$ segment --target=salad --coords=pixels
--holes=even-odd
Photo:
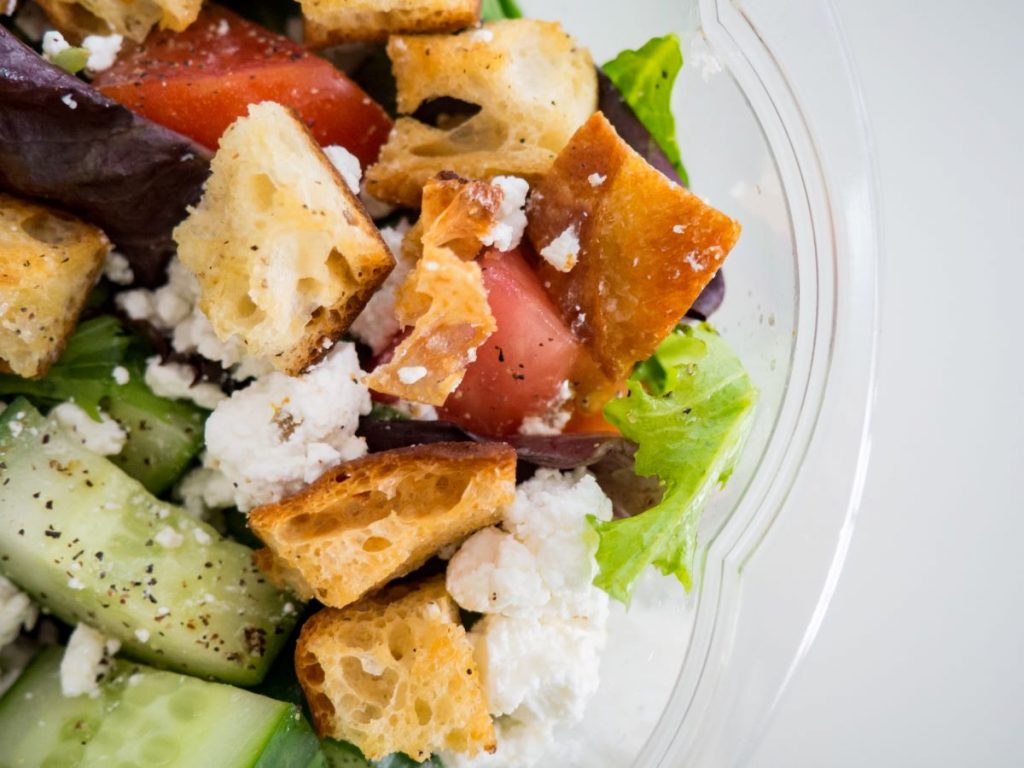
[[[698,524],[707,497],[729,477],[752,421],[757,392],[736,355],[707,321],[724,299],[723,263],[740,235],[740,225],[689,190],[669,101],[683,58],[675,35],[661,36],[596,67],[587,48],[554,21],[524,18],[512,0],[270,0],[220,4],[183,0],[7,0],[0,37],[0,766],[443,766],[458,768],[538,766],[567,729],[583,720],[598,686],[611,600],[628,605],[642,573],[655,569],[692,589],[699,557]]]

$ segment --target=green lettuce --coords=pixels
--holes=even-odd
[[[677,76],[683,65],[683,58],[679,39],[674,33],[652,39],[638,49],[623,51],[614,59],[604,65],[602,69],[620,92],[625,101],[648,130],[686,184],[688,179],[676,138],[676,126],[671,107],[671,95]]]
[[[594,583],[620,602],[628,603],[636,578],[652,563],[663,573],[676,576],[688,590],[692,585],[692,565],[697,542],[698,525],[705,501],[714,486],[728,479],[751,425],[757,393],[738,358],[709,325],[684,326],[665,340],[652,360],[640,365],[628,385],[628,396],[608,402],[604,416],[638,446],[635,469],[640,476],[658,476],[665,492],[661,502],[637,516],[606,522],[590,519],[600,538],[597,560],[601,570]]]
[[[495,20],[522,18],[522,13],[514,0],[483,0],[481,8],[481,15],[483,19],[488,21]]]

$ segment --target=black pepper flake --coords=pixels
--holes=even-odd
[[[59,539],[62,535],[61,531],[54,530],[51,525],[45,532],[44,530],[44,535],[51,538],[55,539]]]

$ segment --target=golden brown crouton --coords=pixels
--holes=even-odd
[[[248,116],[235,121],[221,139],[201,203],[175,231],[180,260],[198,277],[201,291],[199,303],[221,340],[237,335],[252,356],[268,358],[280,370],[294,376],[321,359],[334,341],[338,340],[394,266],[393,258],[365,210],[296,116],[276,103],[266,102],[250,107]]]
[[[377,163],[367,171],[367,190],[377,198],[408,206],[417,206],[426,181],[445,169],[467,177],[485,179],[498,175],[519,175],[532,183],[544,173],[575,130],[595,111],[597,102],[596,74],[589,52],[566,34],[558,23],[521,19],[485,23],[482,28],[455,35],[396,36],[389,39],[388,50],[397,82],[399,113],[409,115],[426,103],[446,96],[481,107],[479,112],[468,119],[435,127],[408,116],[398,119]]]
[[[59,29],[77,39],[89,34],[108,34],[112,31],[125,36],[137,42],[142,42],[154,25],[180,32],[197,19],[203,0],[39,0],[41,5]]]
[[[480,181],[471,182],[450,174],[443,174],[429,181],[424,193],[421,219],[403,240],[403,250],[416,260],[416,266],[399,288],[395,310],[402,327],[413,326],[386,363],[380,364],[363,380],[372,390],[416,402],[441,406],[462,381],[466,368],[475,357],[477,348],[496,330],[496,322],[490,309],[480,266],[472,260],[482,248],[481,240],[492,228],[504,194],[499,186]]]
[[[403,585],[343,609],[322,609],[303,625],[295,653],[295,668],[319,734],[354,743],[368,759],[377,760],[395,752],[403,752],[419,763],[436,751],[447,750],[471,755],[496,749],[495,734],[473,649],[460,623],[457,607],[445,590],[443,578],[439,577],[418,585]]]
[[[109,241],[100,230],[63,213],[0,193],[0,370],[29,378],[42,377],[59,356],[91,289],[97,280],[110,247]]]
[[[406,33],[454,32],[476,24],[480,16],[480,0],[300,0],[305,22],[305,43],[317,47],[339,43],[363,41],[368,42],[385,41],[390,35]]]
[[[515,481],[515,452],[504,444],[444,443],[377,453],[335,467],[302,492],[279,503],[258,508],[249,513],[249,527],[268,547],[257,554],[259,563],[279,585],[286,586],[305,599],[315,597],[328,606],[341,608],[392,580],[421,566],[440,549],[498,521],[501,507],[513,500]]]
[[[608,394],[632,371],[635,363],[648,358],[679,321],[720,267],[741,233],[739,224],[661,174],[622,141],[603,114],[597,113],[576,133],[532,195],[527,209],[529,238],[541,256],[559,237],[578,245],[577,264],[565,272],[541,259],[540,275],[568,325],[584,340],[600,371],[583,371],[574,376],[582,406],[601,407],[602,397],[588,397],[594,393]]]

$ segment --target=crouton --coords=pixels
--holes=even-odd
[[[393,258],[369,216],[295,114],[275,103],[267,102],[250,107],[248,116],[237,119],[222,137],[201,202],[175,231],[180,260],[199,278],[200,305],[221,340],[237,337],[251,356],[269,359],[277,369],[294,376],[317,362],[341,336],[394,266]]]
[[[475,357],[477,348],[496,330],[496,322],[490,309],[480,266],[472,261],[482,247],[482,240],[493,228],[504,194],[499,186],[479,181],[470,182],[453,174],[442,174],[429,182],[424,192],[424,206],[420,220],[403,241],[403,251],[416,261],[416,266],[399,288],[395,310],[400,326],[413,328],[387,361],[378,365],[364,380],[372,390],[411,401],[441,406],[462,381],[466,368]]]
[[[295,650],[295,668],[319,735],[353,743],[372,761],[400,751],[419,762],[442,750],[472,755],[496,750],[495,732],[471,643],[460,623],[458,608],[445,589],[442,576],[418,585],[401,585],[342,610],[325,609],[312,616],[303,627]]]
[[[598,80],[590,54],[553,22],[519,19],[485,23],[482,28],[455,35],[395,36],[389,40],[388,49],[397,83],[397,110],[406,116],[438,98],[449,97],[480,107],[480,111],[462,122],[452,121],[436,127],[412,117],[399,118],[376,164],[367,170],[367,190],[377,198],[402,205],[417,206],[426,181],[445,169],[467,177],[485,179],[500,175],[517,175],[532,183],[544,173],[578,127],[596,110]]]
[[[97,280],[111,244],[100,230],[63,213],[0,193],[0,370],[28,378],[42,377],[60,355],[67,337],[72,331],[89,292]]]
[[[182,31],[195,21],[201,9],[203,0],[41,0],[40,4],[57,27],[75,38],[80,38],[88,34],[108,34],[112,31],[141,43],[155,25],[175,31]]]
[[[314,47],[350,42],[383,42],[391,35],[405,33],[453,32],[475,25],[480,17],[480,0],[300,0],[304,19],[304,41]]]
[[[458,542],[479,529],[495,523],[500,517],[500,508],[514,497],[516,456],[512,449],[502,444],[444,443],[377,453],[336,466],[302,492],[280,502],[255,509],[248,515],[249,526],[268,548],[257,553],[259,563],[275,583],[289,588],[304,599],[315,597],[328,606],[340,608],[422,565],[442,547]]]
[[[590,397],[597,392],[607,394],[632,372],[635,363],[651,356],[721,266],[740,234],[741,225],[655,170],[620,138],[602,113],[597,113],[575,134],[543,180],[535,188],[527,209],[527,235],[538,252],[565,251],[568,241],[577,263],[564,272],[565,263],[541,261],[539,274],[567,324],[584,341],[599,369],[574,376],[581,405],[592,410],[602,405],[601,397]]]

